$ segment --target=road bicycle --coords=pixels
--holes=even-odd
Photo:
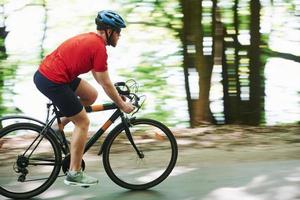
[[[135,112],[131,115],[126,115],[117,107],[115,103],[108,103],[84,107],[88,113],[100,111],[115,110],[108,120],[104,124],[104,125],[89,138],[85,146],[85,154],[94,146],[97,150],[100,159],[102,154],[102,160],[105,171],[111,180],[121,187],[132,190],[146,190],[159,184],[169,176],[176,163],[178,152],[176,140],[169,128],[163,124],[155,120],[135,117],[135,113],[139,111],[146,98],[137,94],[138,87],[135,81],[129,82],[117,82],[115,86],[120,95],[127,98],[136,108]],[[63,116],[53,103],[47,104],[47,117],[46,122],[42,122],[36,119],[24,116],[10,116],[0,119],[0,122],[10,119],[26,119],[31,121],[13,123],[4,127],[0,131],[0,194],[10,198],[19,199],[27,199],[40,194],[49,188],[58,177],[63,177],[68,170],[70,161],[70,154],[69,145],[61,124],[61,118]],[[118,118],[121,122],[111,129],[108,134],[104,134]],[[52,125],[56,120],[60,128],[57,132],[51,128]],[[106,135],[101,145],[99,145],[101,135]],[[83,159],[81,166],[82,170],[85,170],[85,163]]]

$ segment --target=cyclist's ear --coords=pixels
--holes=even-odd
[[[113,30],[111,29],[107,29],[107,33],[110,35],[111,34]]]

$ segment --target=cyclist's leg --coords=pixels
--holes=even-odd
[[[71,148],[71,157],[70,168],[68,168],[72,171],[79,171],[81,167],[81,162],[83,154],[85,142],[87,138],[87,136],[89,125],[89,120],[85,110],[83,108],[82,111],[79,113],[73,116],[68,118],[69,119],[74,123],[75,127],[72,135]]]
[[[38,89],[54,103],[65,116],[70,118],[71,121],[75,124],[74,137],[72,141],[71,148],[71,169],[75,170],[79,170],[77,167],[81,165],[82,153],[75,153],[84,151],[84,145],[81,144],[86,140],[89,123],[86,112],[85,111],[77,96],[70,86],[66,84],[57,84],[52,82],[45,77],[39,73],[36,73],[35,78],[35,82]],[[83,182],[88,184],[93,183],[93,184],[97,183],[97,179],[92,178],[82,174],[82,172],[78,172],[80,176],[77,176],[69,182],[78,182],[82,183]],[[68,175],[67,178],[71,178]]]
[[[83,186],[87,186],[97,184],[98,180],[85,174],[85,173],[81,171],[81,163],[82,159],[86,140],[89,126],[89,120],[87,114],[85,110],[79,101],[75,93],[69,89],[65,91],[64,95],[65,97],[64,102],[61,102],[60,109],[68,118],[68,119],[74,123],[75,127],[72,135],[71,146],[71,158],[69,171],[64,181],[68,185]]]
[[[81,80],[79,85],[78,86],[75,91],[75,94],[80,97],[80,102],[81,102],[83,106],[87,106],[91,105],[96,101],[98,93],[97,92],[95,88],[86,81],[85,80]]]
[[[71,170],[78,171],[80,170],[82,156],[84,149],[84,144],[86,140],[88,129],[89,124],[89,120],[85,110],[83,107],[74,91],[67,85],[58,85],[54,89],[47,92],[48,98],[50,98],[52,101],[67,118],[74,123],[75,127],[74,131],[72,135],[71,148]]]
[[[75,127],[72,137],[71,148],[71,158],[69,172],[68,172],[64,182],[68,185],[81,186],[86,186],[93,185],[98,183],[98,180],[85,174],[81,171],[81,163],[84,151],[85,142],[86,142],[89,125],[89,120],[85,110],[83,108],[82,111],[79,113],[73,116],[67,118],[70,120],[74,123]]]
[[[80,99],[80,101],[83,106],[87,106],[91,105],[96,101],[97,97],[98,94],[96,89],[86,81],[79,78],[78,78],[74,80],[69,84],[70,87]],[[69,123],[70,121],[69,119],[64,117],[61,120],[63,127]],[[57,128],[58,130],[58,127]]]
[[[72,121],[75,126],[72,136],[71,147],[71,158],[69,170],[66,177],[64,182],[68,185],[72,185],[87,186],[92,185],[98,183],[98,180],[85,174],[85,173],[81,171],[81,163],[83,155],[86,140],[89,126],[89,119],[86,112],[78,98],[78,95],[74,91],[74,87],[72,83],[68,86],[69,90],[64,92],[67,100],[68,98],[68,102],[63,101],[64,105],[59,109],[64,113],[68,120]],[[85,92],[89,93],[90,92],[89,88],[80,86],[86,83],[85,81],[79,79],[79,83],[80,82],[76,88],[86,89]]]

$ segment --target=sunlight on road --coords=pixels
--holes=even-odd
[[[40,197],[43,199],[48,199],[58,197],[64,196],[65,195],[69,193],[65,190],[60,189],[56,189],[54,190],[49,190],[41,194]]]
[[[197,168],[189,168],[182,166],[177,166],[179,167],[175,167],[171,173],[170,176],[175,176],[190,172],[196,169]],[[158,171],[152,172],[142,177],[138,178],[138,181],[142,182],[146,182],[150,181],[154,179],[153,177],[157,177],[164,172],[161,170]]]
[[[300,182],[300,167],[296,169],[298,170],[297,171],[291,174],[289,175],[291,176],[286,177],[285,180],[292,182]]]
[[[175,167],[170,175],[171,176],[175,176],[190,172],[195,170],[198,168],[190,168],[183,166],[179,166]]]
[[[300,168],[297,168],[292,171],[283,173],[287,173],[286,177],[279,178],[282,183],[280,185],[279,182],[278,177],[274,176],[269,176],[263,175],[254,177],[252,181],[245,186],[239,187],[226,187],[217,189],[209,194],[204,200],[264,200],[293,200],[300,199],[300,192],[299,188],[300,180]],[[295,185],[295,182],[299,183]]]

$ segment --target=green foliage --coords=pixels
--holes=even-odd
[[[165,100],[174,98],[171,88],[168,87],[166,80],[165,70],[160,66],[156,66],[150,65],[144,64],[146,65],[140,65],[135,67],[133,71],[129,71],[128,69],[124,69],[120,71],[120,75],[130,78],[138,80],[141,85],[139,89],[139,94],[144,94],[148,97],[146,103],[143,107],[142,117],[146,117],[155,119],[164,122],[168,121],[172,118],[173,112],[172,110],[168,110],[166,106],[168,105]],[[176,122],[173,124],[167,122],[168,125],[176,125]],[[154,107],[150,109],[152,111],[147,111],[149,107]]]
[[[182,23],[181,19],[182,17],[180,5],[178,0],[169,0],[165,1],[151,0],[114,0],[121,4],[124,11],[125,17],[129,23],[136,23],[159,27],[165,27],[169,28],[173,30],[177,33],[182,27]]]
[[[0,6],[2,3],[2,5],[7,3],[11,0],[0,0]]]
[[[31,2],[31,4],[40,5],[45,4],[46,0],[31,0],[30,4]]]
[[[8,88],[11,88],[9,82],[14,79],[17,67],[17,65],[18,64],[6,62],[3,58],[1,59],[0,60],[0,115],[1,117],[4,113],[7,114],[12,113],[16,113],[20,112],[17,108],[13,106],[5,107],[3,106],[3,102],[9,102],[12,100],[13,96],[14,95],[12,90]],[[0,53],[6,57],[6,56],[5,52],[2,52]],[[4,99],[3,93],[4,94],[6,94]],[[6,82],[6,84],[3,83]]]

